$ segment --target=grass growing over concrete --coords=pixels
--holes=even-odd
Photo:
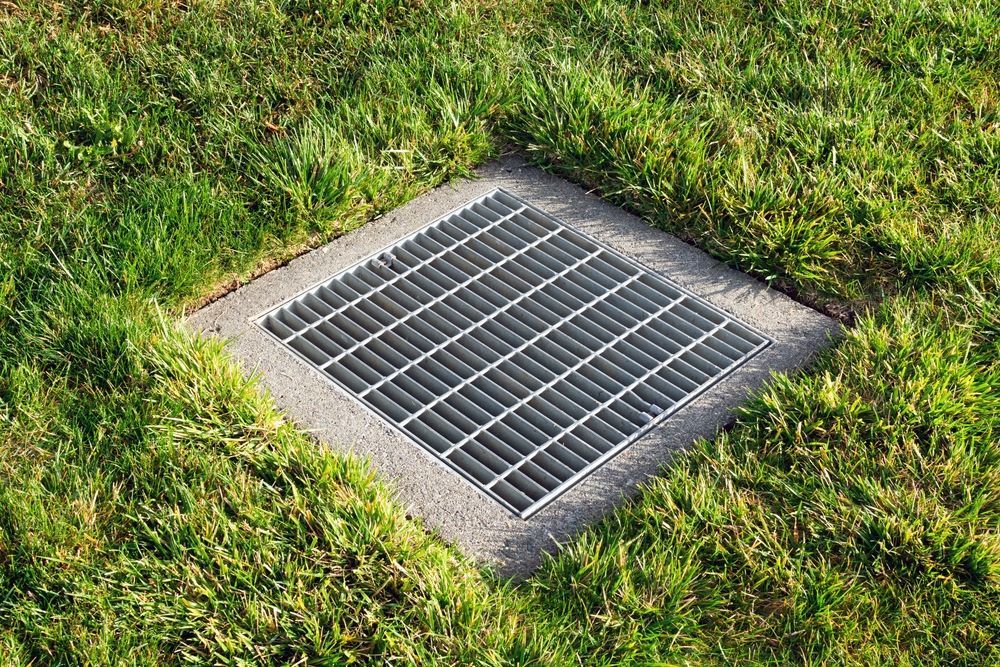
[[[0,2],[0,656],[6,664],[392,662],[397,664],[996,663],[1000,630],[1000,466],[996,437],[1000,412],[1000,121],[996,85],[1000,68],[1000,11],[990,2],[709,2],[636,4],[610,1],[167,3],[116,0],[94,3]],[[567,546],[526,583],[495,582],[407,517],[361,463],[320,451],[237,374],[216,344],[192,339],[174,326],[180,313],[225,288],[460,174],[513,145],[734,264],[856,324],[842,342],[805,375],[779,379],[742,411],[733,429],[679,457],[633,502]]]

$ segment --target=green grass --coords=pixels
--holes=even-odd
[[[587,664],[995,664],[1000,661],[1000,446],[1000,8],[988,1],[684,2],[638,3],[608,0],[181,2],[42,3],[18,0],[0,5],[0,664]],[[733,428],[677,457],[637,498],[573,541],[524,583],[499,580],[423,529],[361,462],[320,449],[241,377],[218,344],[193,338],[175,323],[185,309],[515,147],[706,250],[852,325],[845,338],[804,374],[778,378],[741,411]]]

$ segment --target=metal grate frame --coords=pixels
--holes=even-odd
[[[458,208],[364,260],[307,289],[254,320],[264,331],[401,433],[519,517],[528,518],[623,449],[774,342],[769,337],[654,272],[499,187]]]

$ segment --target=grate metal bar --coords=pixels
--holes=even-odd
[[[363,339],[331,360],[327,365],[335,362],[349,355],[370,341],[415,317],[416,313],[411,313]],[[478,278],[491,272],[493,268],[473,275],[438,297],[424,307],[430,307],[453,295],[463,288],[471,284]],[[540,238],[527,247],[521,249],[515,254],[497,263],[494,268],[502,266],[552,236],[559,232],[554,231]]]
[[[558,376],[530,394],[523,402],[526,403],[546,391],[559,382],[566,379],[572,373],[597,357],[622,339],[625,335],[621,335],[595,350]],[[511,411],[509,410],[502,415],[495,417],[485,424],[481,426],[472,434],[463,441],[444,453],[447,454],[464,444],[499,421]],[[662,313],[657,312],[648,316],[641,324],[645,324]],[[674,304],[660,309],[665,311]]]
[[[472,377],[467,379],[467,382],[471,382],[488,372],[535,343],[541,338],[582,313],[588,308],[626,286],[636,278],[632,277],[627,282],[615,287],[611,292],[596,297],[584,306],[575,310],[569,315],[562,318],[555,323],[548,326],[531,338],[479,371]],[[435,399],[405,420],[401,422],[402,426],[447,398],[453,393],[459,391],[462,387],[456,387],[450,392]]]
[[[275,339],[486,494],[525,519],[770,344],[768,337],[663,278],[504,190],[496,189],[259,317],[257,323]]]
[[[576,312],[572,312],[560,321],[546,328],[504,356],[483,369],[476,375],[481,375],[487,372],[492,368],[507,360],[545,335],[555,330],[562,324],[569,321],[574,317],[584,311],[590,306],[605,299],[619,290],[628,288],[635,277],[630,277],[626,282],[615,286],[610,292],[605,292],[590,302],[582,305]],[[450,397],[454,392],[449,392],[423,408],[416,414],[402,422],[404,425],[427,409],[432,408],[439,402]],[[527,398],[523,399],[522,404],[534,397],[529,395]],[[475,379],[474,377],[466,379],[467,383]],[[614,382],[613,378],[606,376]],[[558,377],[553,383],[559,380]],[[615,344],[615,340],[610,344]],[[599,373],[602,371],[594,371]]]
[[[618,394],[613,396],[598,406],[594,412],[598,412],[607,407],[637,386],[648,377],[654,374],[684,353],[716,332],[724,323],[717,325],[697,339],[694,340],[679,352],[675,353],[666,361],[655,367],[626,387]],[[529,461],[536,455],[545,451],[545,445],[528,455],[501,475],[494,481],[487,485],[488,487],[503,479]],[[549,442],[554,442],[561,436],[571,433],[576,428],[585,423],[593,415],[587,415],[563,430]]]
[[[355,306],[373,295],[372,292],[360,295],[353,300],[348,302],[328,315],[323,317],[321,320],[311,324],[308,328],[312,328],[333,317],[341,313],[351,306]],[[415,271],[419,266],[409,269],[388,280],[380,286],[375,289],[374,292],[382,291],[383,289],[403,280]],[[490,223],[488,227],[483,228],[469,237],[469,239],[479,236],[488,232],[490,228],[495,227],[525,208],[522,208],[509,214],[509,215]],[[457,241],[453,245],[445,247],[433,255],[426,262],[443,257],[442,256],[460,246],[463,241]],[[296,332],[297,335],[302,332]]]
[[[429,357],[454,342],[469,334],[472,330],[481,325],[482,321],[478,321],[450,336],[444,341],[436,345],[424,355]],[[413,360],[358,395],[362,398],[372,391],[377,389],[384,384],[391,381],[398,375],[404,372],[423,360],[419,358]],[[545,280],[542,286],[549,284],[566,275],[597,254],[592,253],[572,264],[551,277]],[[517,305],[522,301],[530,297],[531,293],[525,293],[508,302],[494,313],[487,316],[487,320],[493,319]],[[402,426],[413,417],[411,417],[401,423]]]

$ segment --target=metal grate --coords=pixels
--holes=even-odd
[[[766,336],[640,265],[500,188],[437,220],[380,253],[336,275],[262,316],[257,323],[284,345],[480,489],[525,519],[772,342]]]

